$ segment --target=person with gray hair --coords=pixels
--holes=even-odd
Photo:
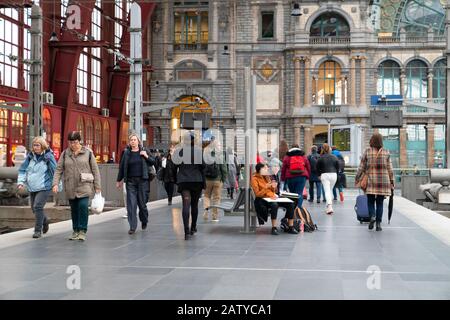
[[[17,185],[18,189],[20,190],[26,187],[30,195],[31,208],[36,217],[36,219],[33,238],[41,238],[42,233],[47,233],[49,229],[49,220],[45,214],[44,207],[51,190],[54,174],[56,167],[56,161],[54,157],[53,152],[49,147],[46,141],[43,137],[38,136],[33,139],[32,144],[32,150],[27,156],[25,160],[20,167],[19,170]]]
[[[147,205],[149,193],[149,167],[155,165],[156,163],[155,159],[148,154],[146,150],[144,150],[139,137],[135,134],[131,134],[129,137],[129,144],[123,153],[121,158],[116,186],[120,189],[123,187],[124,180],[126,184],[127,206],[127,215],[130,228],[128,232],[130,235],[134,234],[137,228],[137,209],[139,206],[139,219],[142,224],[142,230],[147,229],[148,219],[148,212]]]

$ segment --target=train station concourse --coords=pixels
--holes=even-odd
[[[91,216],[87,240],[83,242],[67,240],[71,232],[71,221],[50,224],[49,233],[37,241],[31,238],[32,228],[0,236],[0,299],[77,300],[96,299],[131,300],[293,300],[450,300],[450,220],[398,196],[390,225],[383,221],[383,232],[369,231],[366,224],[361,224],[356,220],[353,206],[357,192],[349,191],[344,204],[336,203],[333,216],[325,214],[322,205],[314,203],[307,207],[319,229],[311,233],[271,235],[267,224],[258,227],[255,233],[243,233],[243,216],[220,216],[218,222],[199,220],[198,231],[189,242],[184,240],[181,213],[181,198],[174,198],[172,206],[168,206],[166,199],[148,203],[150,215],[148,229],[137,231],[133,236],[127,235],[128,223],[123,217],[125,210],[119,209]],[[79,280],[72,278],[79,273]]]

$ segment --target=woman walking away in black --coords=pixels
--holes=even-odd
[[[172,160],[172,156],[169,150],[167,156],[167,157],[162,159],[163,180],[165,189],[167,193],[168,197],[168,205],[172,205],[172,200],[175,186],[176,182],[177,169],[175,165]]]
[[[148,219],[148,212],[147,205],[149,193],[149,167],[155,165],[156,163],[154,158],[148,155],[141,145],[139,137],[135,134],[131,134],[129,137],[129,145],[122,154],[116,186],[120,189],[123,187],[123,180],[126,184],[127,208],[127,216],[130,227],[128,234],[134,234],[137,228],[137,207],[139,207],[139,220],[141,221],[143,230],[147,229]]]
[[[203,160],[202,148],[194,145],[194,135],[189,133],[184,138],[184,142],[180,147],[176,148],[172,159],[178,170],[177,175],[178,192],[182,194],[182,212],[185,236],[185,240],[189,240],[190,236],[194,235],[197,231],[198,203],[203,189],[205,189],[205,176],[204,172],[205,166]],[[190,229],[189,227],[189,218],[190,214],[192,218]]]

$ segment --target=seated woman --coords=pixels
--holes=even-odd
[[[256,166],[256,171],[253,175],[251,181],[251,185],[256,197],[255,202],[255,207],[258,216],[264,216],[264,211],[268,210],[270,213],[272,221],[272,235],[278,235],[279,233],[276,225],[278,208],[282,207],[286,208],[286,214],[285,216],[288,220],[289,230],[288,228],[288,233],[293,234],[299,234],[293,227],[294,203],[287,203],[267,202],[262,198],[269,198],[276,199],[277,197],[275,192],[277,189],[277,183],[270,180],[270,173],[267,165],[259,162]]]

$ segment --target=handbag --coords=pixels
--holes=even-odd
[[[364,173],[360,179],[357,185],[359,187],[363,190],[365,191],[367,189],[368,183],[368,177],[369,177],[367,173]]]
[[[367,174],[368,168],[362,175],[357,185],[359,187],[365,192],[368,186],[368,181],[369,177],[368,172]],[[383,148],[380,148],[377,154],[375,159],[377,159],[382,149]]]

